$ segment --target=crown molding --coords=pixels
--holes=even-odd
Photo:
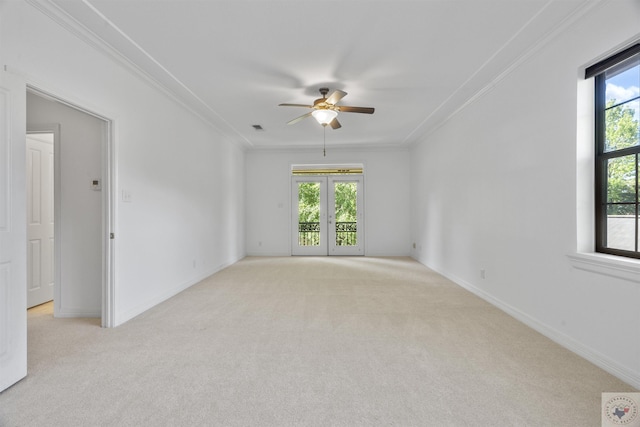
[[[543,48],[562,34],[584,15],[609,0],[590,0],[584,1],[572,11],[557,25],[543,35],[526,50],[518,56],[500,73],[490,80],[484,85],[473,93],[453,111],[433,125],[429,127],[427,124],[431,116],[424,120],[421,125],[409,134],[402,143],[409,146],[414,146],[420,143],[428,136],[435,132],[468,107],[490,92],[504,80]],[[529,22],[527,26],[533,22],[548,8],[552,1],[550,0]],[[527,27],[525,26],[516,34],[512,38],[509,42],[510,43]],[[491,59],[496,58],[501,51],[497,51]],[[446,104],[443,103],[432,115],[432,116]],[[473,75],[466,83],[470,82],[476,74]],[[425,128],[424,132],[419,131],[421,127]],[[507,47],[507,44],[500,49],[501,50]]]
[[[87,0],[58,3],[53,0],[26,0],[26,2],[64,29],[94,49],[104,54],[139,78],[151,87],[166,96],[211,127],[227,141],[237,144],[243,149],[252,147],[251,142],[244,137],[215,111],[178,79],[167,70],[147,52],[130,38],[114,24],[92,6]]]

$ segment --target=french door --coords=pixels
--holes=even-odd
[[[292,255],[364,255],[364,226],[363,179],[362,175],[332,175],[328,176],[292,176]]]

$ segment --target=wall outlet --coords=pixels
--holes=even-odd
[[[485,269],[481,269],[480,271],[480,275],[481,279],[485,279]]]

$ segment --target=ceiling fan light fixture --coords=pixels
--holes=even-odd
[[[312,105],[285,103],[279,104],[279,106],[296,107],[302,107],[311,109],[311,111],[286,123],[292,125],[304,119],[312,116],[324,127],[329,124],[333,130],[338,129],[342,127],[337,118],[339,112],[373,114],[374,108],[370,107],[336,106],[336,103],[340,101],[347,93],[340,90],[336,90],[328,97],[326,96],[329,90],[328,88],[319,88],[322,98],[316,99]]]
[[[317,109],[312,112],[312,116],[322,125],[326,125],[332,122],[336,118],[338,114],[335,110],[325,109]]]

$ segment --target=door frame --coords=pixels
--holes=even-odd
[[[49,124],[45,125],[39,125],[27,126],[26,134],[50,133],[54,135],[53,146],[54,165],[53,166],[53,205],[54,227],[54,255],[53,266],[54,272],[53,276],[54,284],[54,317],[58,309],[56,301],[60,302],[60,284],[61,274],[60,276],[61,231],[59,217],[60,219],[61,209],[59,197],[60,193],[60,151],[59,147],[60,129],[60,124]]]
[[[290,188],[291,192],[290,226],[291,234],[290,243],[292,256],[335,256],[360,256],[365,255],[364,232],[364,174],[324,175],[295,175],[291,176]],[[329,207],[335,204],[335,193],[332,185],[336,182],[358,182],[357,203],[357,238],[358,246],[338,247],[335,243],[336,235],[334,221],[335,209]],[[298,244],[298,184],[302,182],[320,182],[320,241],[325,243],[316,247],[312,246],[301,248]]]
[[[101,326],[106,328],[115,327],[115,285],[114,281],[115,275],[114,255],[115,249],[113,232],[115,221],[115,190],[116,168],[114,142],[114,120],[66,100],[41,88],[26,83],[26,91],[47,99],[57,102],[94,117],[104,122],[104,130],[101,143],[102,217],[101,225],[102,231],[102,246]],[[54,234],[55,244],[54,267],[55,271],[54,275],[56,282],[54,286],[54,311],[56,304],[55,300],[60,298],[60,249],[59,245],[61,241],[60,219],[60,198],[54,197]],[[60,151],[55,144],[59,142],[59,138],[54,137],[54,194],[60,194]],[[59,136],[59,124],[46,124],[45,125],[31,126],[27,127],[27,133],[36,132],[57,127]]]

